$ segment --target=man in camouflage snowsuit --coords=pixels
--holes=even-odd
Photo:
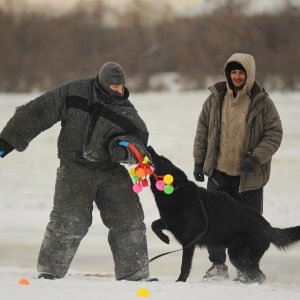
[[[115,62],[108,62],[102,66],[97,77],[71,81],[49,91],[37,98],[18,108],[3,130],[0,135],[0,156],[4,157],[13,150],[24,151],[27,147],[30,141],[43,131],[60,121],[62,126],[58,140],[58,156],[60,163],[57,174],[53,207],[39,254],[37,268],[40,273],[39,277],[48,279],[61,278],[65,276],[82,239],[87,233],[92,223],[93,201],[99,210],[103,222],[109,229],[108,239],[114,259],[116,280],[121,279],[141,268],[140,271],[124,279],[129,280],[149,280],[149,274],[148,267],[142,267],[148,260],[146,237],[143,211],[137,194],[132,191],[132,181],[126,169],[121,163],[135,163],[135,159],[128,149],[118,145],[119,140],[123,140],[133,144],[145,156],[148,137],[148,131],[145,124],[128,98],[129,92],[125,85],[126,76],[122,67]]]

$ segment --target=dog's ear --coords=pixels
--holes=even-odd
[[[151,156],[155,155],[158,156],[158,155],[154,149],[150,144],[147,148],[147,150],[150,154]]]
[[[154,151],[154,149],[150,144],[147,148],[148,151],[150,152]]]

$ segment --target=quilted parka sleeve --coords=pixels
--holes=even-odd
[[[203,105],[202,109],[199,116],[197,125],[195,138],[194,141],[193,152],[194,160],[195,164],[203,164],[205,160],[207,151],[209,130],[210,116],[211,107],[212,93],[206,100]]]
[[[110,154],[112,151],[112,147],[117,146],[120,141],[124,141],[129,143],[135,146],[140,153],[144,156],[149,156],[147,157],[151,159],[151,157],[147,150],[147,148],[149,133],[147,129],[146,125],[142,119],[138,116],[138,128],[135,134],[126,134],[120,135],[112,139],[109,144],[109,148]],[[126,147],[127,153],[127,159],[123,161],[119,161],[122,163],[129,164],[133,164],[137,162],[137,160],[134,154],[127,148]]]
[[[272,100],[268,97],[267,103],[262,110],[262,125],[263,127],[261,139],[253,151],[253,152],[258,158],[261,164],[263,164],[270,160],[271,158],[279,148],[282,140],[283,132],[281,120],[277,110]],[[256,131],[259,132],[258,128]],[[259,122],[256,123],[259,124]]]
[[[64,94],[65,96],[65,85],[52,90],[21,106],[16,108],[15,114],[12,117],[2,131],[0,135],[3,139],[10,143],[17,151],[24,151],[27,147],[31,140],[38,136],[43,131],[48,129],[63,118],[65,107]]]

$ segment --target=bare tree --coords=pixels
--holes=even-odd
[[[7,2],[8,7],[0,7],[0,91],[29,91],[33,89],[48,89],[71,79],[95,76],[100,65],[106,61],[113,60],[124,66],[130,78],[135,78],[138,84],[134,86],[140,90],[147,89],[150,76],[158,72],[177,72],[189,82],[195,82],[194,87],[205,89],[208,77],[218,79],[223,76],[223,67],[225,62],[233,52],[243,52],[253,54],[257,63],[257,80],[264,85],[275,88],[299,89],[300,49],[300,7],[291,0],[286,0],[284,6],[279,10],[271,13],[247,14],[247,1],[239,0],[222,0],[220,9],[216,9],[208,13],[188,17],[176,16],[169,6],[154,6],[150,0],[136,0],[124,11],[113,11],[102,1],[90,0],[87,5],[78,5],[71,11],[62,15],[53,15],[26,10],[18,12],[9,6],[11,2]]]

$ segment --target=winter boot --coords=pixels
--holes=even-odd
[[[147,282],[154,282],[159,280],[157,278],[149,277],[144,277],[139,279],[136,281]]]
[[[237,278],[234,279],[234,281],[239,281],[242,283],[246,284],[257,283],[261,284],[266,280],[266,276],[261,271],[253,273],[254,274],[249,274],[240,270],[237,269]]]
[[[41,273],[38,275],[38,279],[45,279],[52,280],[57,279],[59,278],[55,275],[51,273],[47,273],[43,272],[45,273]]]
[[[213,263],[212,267],[208,269],[204,277],[203,277],[204,279],[219,280],[225,280],[229,279],[228,269],[227,265],[224,264],[226,263]]]

